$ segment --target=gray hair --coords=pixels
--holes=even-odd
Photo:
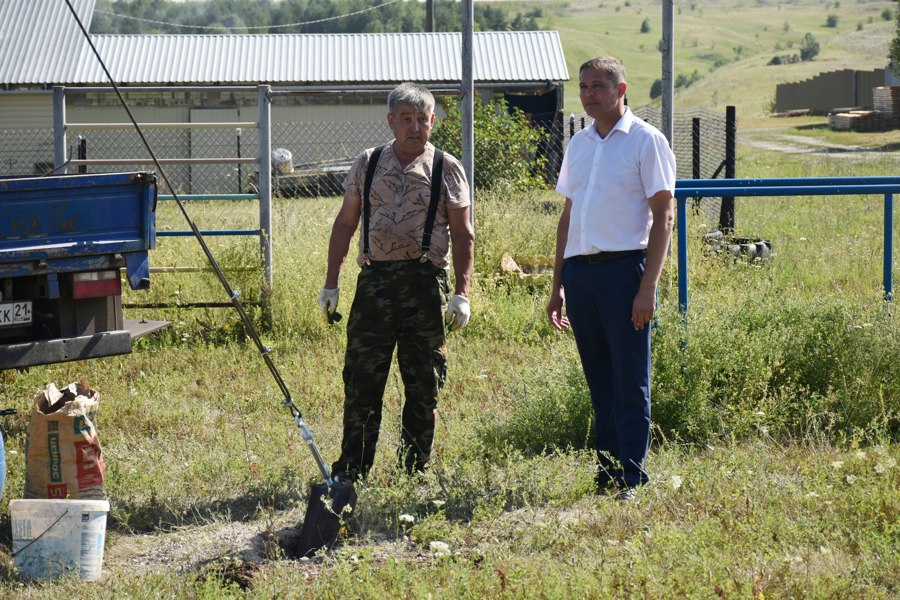
[[[606,56],[597,56],[586,61],[580,66],[579,75],[587,69],[597,70],[605,74],[612,80],[616,86],[626,81],[626,71],[622,62],[614,57]]]
[[[406,104],[417,110],[420,110],[430,114],[434,113],[435,101],[433,95],[426,87],[415,83],[406,82],[400,84],[390,92],[387,103],[389,112],[395,115],[395,109],[399,103]]]

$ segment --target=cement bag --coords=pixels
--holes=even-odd
[[[72,383],[61,391],[51,382],[35,397],[26,438],[26,467],[24,499],[103,499],[103,480],[104,468],[100,444],[95,426],[95,420],[100,395],[83,380],[79,383]]]

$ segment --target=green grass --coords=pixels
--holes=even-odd
[[[336,553],[299,564],[278,554],[246,559],[252,535],[219,552],[200,543],[240,528],[261,537],[298,526],[316,468],[254,347],[245,342],[232,310],[156,310],[175,322],[164,334],[140,341],[131,355],[3,373],[3,405],[22,411],[4,420],[9,477],[2,507],[23,488],[23,445],[30,399],[46,382],[67,383],[86,375],[101,393],[100,433],[106,461],[106,490],[112,504],[104,581],[100,585],[64,580],[37,585],[19,583],[11,567],[8,514],[0,508],[0,538],[7,567],[0,571],[0,595],[19,598],[70,597],[323,598],[442,598],[745,597],[895,597],[900,573],[900,466],[900,384],[891,374],[900,357],[897,322],[880,297],[880,204],[864,198],[738,201],[739,228],[774,239],[777,258],[769,265],[754,265],[705,254],[695,234],[691,242],[691,312],[685,326],[676,311],[674,262],[668,265],[660,289],[660,324],[654,335],[654,432],[649,465],[652,481],[632,507],[591,494],[590,411],[571,334],[553,332],[543,313],[549,282],[545,275],[520,278],[499,273],[502,254],[526,257],[550,255],[560,200],[549,191],[515,198],[478,195],[476,212],[478,236],[472,323],[450,338],[450,379],[440,402],[433,468],[413,481],[393,469],[391,454],[398,441],[402,387],[395,368],[388,382],[379,457]],[[344,330],[323,325],[314,299],[323,279],[327,235],[340,200],[278,200],[275,210],[273,326],[263,337],[328,461],[339,452]],[[897,172],[890,154],[862,163],[759,151],[748,145],[741,157],[740,174],[833,175]],[[748,135],[814,135],[821,120],[756,122]],[[243,591],[206,561],[252,568],[253,589]],[[187,249],[166,238],[152,257],[154,264],[173,264]],[[193,274],[180,284],[184,297],[196,291],[221,297],[214,283]],[[255,250],[218,248],[229,265],[253,263]],[[350,305],[356,269],[349,263],[341,276],[342,309]],[[170,287],[184,275],[156,274],[153,286]],[[883,134],[873,147],[893,142]]]
[[[544,313],[548,276],[516,277],[499,272],[504,253],[524,260],[551,255],[561,200],[549,190],[512,197],[479,194],[476,200],[476,262],[472,321],[465,330],[450,335],[450,376],[440,401],[433,467],[413,480],[393,469],[392,455],[399,439],[402,386],[395,367],[388,382],[378,459],[336,552],[301,563],[255,549],[267,535],[288,536],[299,524],[317,470],[266,368],[230,309],[128,310],[127,317],[170,318],[172,328],[137,343],[131,355],[1,373],[0,407],[21,411],[1,422],[7,448],[8,480],[0,506],[0,597],[9,598],[668,598],[895,598],[900,591],[900,383],[893,373],[900,358],[900,331],[892,306],[881,301],[882,199],[861,197],[737,199],[737,233],[772,239],[777,256],[770,264],[751,264],[706,253],[700,243],[701,219],[689,218],[691,311],[686,321],[677,313],[675,256],[661,278],[659,327],[654,333],[654,424],[649,466],[652,479],[636,504],[623,506],[591,492],[590,411],[572,335],[552,330]],[[106,463],[106,490],[111,507],[103,582],[64,581],[20,583],[11,565],[8,501],[20,496],[24,480],[24,440],[32,397],[47,383],[67,384],[86,375],[100,393],[99,431]],[[327,460],[337,456],[341,432],[343,327],[322,324],[315,299],[324,279],[326,244],[339,199],[277,200],[273,214],[275,267],[271,325],[262,336]],[[742,178],[897,174],[898,132],[867,134],[828,131],[822,118],[749,119],[739,109],[738,174]],[[126,294],[128,301],[225,299],[209,274],[153,274],[153,291]],[[233,270],[258,261],[254,241],[209,242],[246,300],[258,299],[258,274]],[[803,11],[811,26],[835,11],[849,30],[848,12],[882,10],[884,3],[843,1],[836,11],[808,3],[759,5],[778,36],[787,10]],[[152,265],[204,264],[194,242],[163,237],[151,258]],[[869,154],[777,152],[759,145],[797,139],[830,145],[869,147]],[[200,203],[188,207],[199,222],[251,220],[254,207],[225,216]],[[653,2],[601,2],[611,29],[619,13],[659,11]],[[357,273],[351,259],[341,275],[341,311],[348,312]],[[224,573],[229,565],[248,569],[254,586],[244,592]],[[748,26],[750,1],[728,4],[736,27]],[[573,13],[555,4],[553,20],[588,21],[593,12]],[[711,26],[726,20],[707,2],[697,2]],[[688,32],[690,4],[683,5],[677,28]],[[696,84],[700,89],[728,68],[720,68]],[[583,37],[587,57],[597,38]],[[637,32],[643,16],[631,17]]]

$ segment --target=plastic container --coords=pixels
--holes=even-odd
[[[107,516],[110,504],[104,500],[72,500],[19,499],[10,501],[13,553],[15,565],[23,579],[52,579],[70,573],[76,574],[81,580],[92,581],[99,579],[101,575]]]

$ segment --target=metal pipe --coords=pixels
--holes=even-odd
[[[74,159],[70,160],[69,164],[74,166],[83,165],[121,165],[154,164],[157,162],[163,164],[254,164],[258,162],[256,158],[233,158],[224,157],[220,158],[160,158],[155,160],[143,158],[101,159],[88,159],[84,160]]]
[[[900,182],[891,184],[883,184],[863,185],[859,184],[827,185],[783,186],[733,187],[726,185],[721,185],[717,187],[679,187],[676,183],[676,196],[686,197],[691,196],[707,197],[724,196],[738,196],[755,197],[766,196],[777,197],[781,196],[822,195],[884,194],[900,191]],[[727,179],[719,182],[724,183]]]
[[[662,60],[662,74],[661,81],[662,87],[661,110],[661,131],[668,141],[670,147],[673,147],[673,130],[674,80],[674,0],[662,0],[662,36],[661,40]]]
[[[688,308],[688,263],[687,240],[687,198],[683,196],[677,198],[677,238],[678,260],[678,286],[679,312],[686,316]]]
[[[141,127],[146,129],[150,128],[163,129],[205,129],[246,128],[256,128],[258,124],[255,122],[182,122],[178,123],[174,122],[159,122],[155,123],[141,123]],[[67,123],[66,126],[71,129],[84,130],[109,130],[133,128],[132,123]]]
[[[204,237],[227,236],[261,236],[262,231],[258,229],[254,230],[198,230]],[[194,235],[194,231],[157,231],[157,237],[189,237]]]
[[[889,302],[892,301],[892,264],[893,242],[893,193],[886,193],[884,196],[884,242],[883,275],[884,299]]]
[[[460,4],[462,29],[461,34],[461,46],[462,52],[461,61],[462,79],[460,89],[461,117],[462,122],[461,161],[469,184],[470,220],[474,224],[474,191],[475,187],[474,174],[474,68],[473,62],[474,46],[474,0],[462,0]]]
[[[54,169],[59,173],[63,174],[67,173],[66,162],[66,132],[65,123],[66,119],[65,100],[65,88],[61,86],[55,86],[53,89],[53,97],[54,163]]]
[[[259,205],[260,227],[262,235],[260,240],[264,271],[264,279],[261,297],[263,305],[268,308],[268,298],[273,285],[272,226],[271,203],[272,199],[271,132],[271,102],[270,98],[271,86],[261,84],[258,88],[259,132],[259,171],[258,180],[260,201]]]
[[[186,201],[221,200],[259,200],[258,194],[184,194],[178,196],[181,200]],[[167,201],[176,199],[173,195],[163,194],[158,194],[158,200],[163,201]]]
[[[686,202],[689,197],[718,196],[772,197],[793,196],[884,194],[884,256],[883,275],[884,297],[887,302],[892,300],[893,204],[893,194],[900,191],[900,177],[884,176],[869,177],[798,178],[723,180],[676,180],[675,196],[677,201],[678,279],[678,299],[680,313],[686,314],[688,307],[688,262],[687,251]]]
[[[724,181],[720,179],[685,179],[676,181],[676,189],[689,188],[729,187],[792,186],[833,185],[861,184],[865,185],[880,184],[900,184],[900,176],[872,176],[858,177],[820,177],[798,178],[753,178],[731,179]]]

